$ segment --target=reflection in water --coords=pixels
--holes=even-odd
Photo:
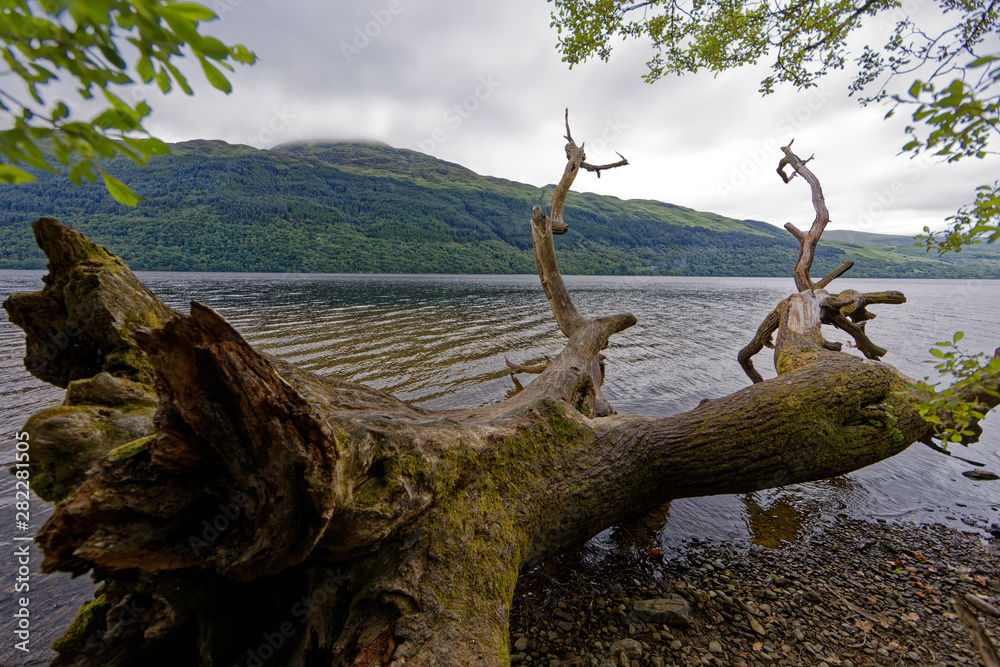
[[[831,516],[830,511],[847,503],[831,503],[829,499],[844,498],[859,495],[857,485],[849,477],[843,476],[813,483],[811,492],[802,486],[796,485],[779,489],[738,496],[744,505],[746,526],[753,543],[770,548],[778,548],[792,543],[810,527]]]
[[[679,543],[677,538],[727,542],[749,542],[769,548],[780,548],[797,540],[840,513],[863,504],[864,489],[848,475],[811,483],[755,492],[750,494],[677,500],[665,503],[643,516],[609,529],[593,540],[587,551],[587,559],[591,562],[628,555],[640,557],[658,548],[672,558],[684,553],[686,545]],[[690,516],[687,507],[690,503],[696,503],[701,512],[696,516]]]
[[[756,544],[770,548],[779,548],[784,544],[793,543],[803,528],[803,523],[806,517],[800,515],[799,509],[786,498],[778,498],[773,500],[766,509],[759,504],[756,493],[740,497],[746,509],[746,521],[752,540]]]

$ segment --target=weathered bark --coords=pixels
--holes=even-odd
[[[26,369],[41,380],[65,388],[73,380],[88,379],[105,370],[115,376],[145,383],[153,382],[151,366],[127,334],[139,326],[158,327],[177,314],[161,302],[135,277],[122,260],[83,236],[61,225],[54,218],[41,218],[32,225],[37,242],[47,253],[50,273],[43,279],[46,285],[41,292],[11,295],[3,304],[10,320],[25,330],[27,344]]]
[[[630,313],[592,319],[579,313],[558,271],[553,242],[569,187],[586,158],[566,129],[568,162],[548,215],[536,207],[531,222],[540,280],[568,344],[526,388],[502,403],[474,409],[428,412],[361,385],[313,375],[255,350],[211,308],[194,303],[189,314],[132,333],[154,373],[158,408],[148,435],[111,452],[89,472],[38,535],[47,571],[92,572],[107,585],[58,644],[58,665],[74,665],[82,654],[94,665],[247,665],[255,659],[281,665],[507,665],[508,617],[517,576],[549,556],[583,541],[608,526],[640,515],[672,498],[750,491],[839,475],[889,457],[928,433],[907,378],[886,364],[829,350],[819,329],[834,313],[850,318],[874,302],[870,295],[832,297],[813,287],[784,301],[756,337],[762,347],[774,331],[778,376],[671,418],[616,415],[600,394],[600,353],[611,336],[636,322]],[[116,258],[107,258],[97,272],[119,271]],[[53,266],[50,285],[73,267]],[[138,287],[123,279],[124,303]]]

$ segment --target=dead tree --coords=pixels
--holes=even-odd
[[[840,475],[892,456],[929,433],[914,406],[923,398],[862,334],[869,304],[902,302],[898,293],[828,295],[809,275],[812,253],[826,220],[819,182],[789,148],[784,160],[811,185],[818,219],[803,241],[795,276],[799,290],[769,315],[748,351],[757,352],[776,330],[775,363],[779,375],[667,419],[616,414],[601,394],[601,353],[611,336],[636,323],[631,313],[590,318],[577,310],[558,270],[552,235],[565,231],[564,202],[580,169],[602,170],[587,163],[567,124],[567,163],[547,214],[537,206],[530,222],[540,281],[567,343],[526,388],[502,403],[473,409],[434,411],[414,407],[369,387],[311,374],[253,349],[216,311],[194,302],[187,316],[159,305],[117,257],[51,218],[34,222],[35,235],[51,260],[43,292],[12,296],[4,307],[28,334],[29,358],[54,336],[68,339],[66,354],[37,354],[28,367],[39,376],[68,386],[67,405],[37,414],[29,423],[38,491],[62,502],[38,536],[46,571],[89,572],[104,585],[58,643],[56,665],[191,665],[219,667],[236,664],[448,666],[509,664],[508,616],[518,575],[554,553],[578,545],[606,527],[636,517],[671,499],[722,493],[740,493]],[[824,322],[850,331],[869,360],[833,350],[820,333]],[[740,359],[753,378],[746,350]]]

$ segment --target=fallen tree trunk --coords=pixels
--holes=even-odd
[[[502,403],[468,410],[428,411],[364,386],[314,375],[253,349],[219,314],[194,302],[188,316],[160,310],[160,323],[119,333],[140,347],[155,379],[156,414],[143,436],[89,455],[95,466],[64,469],[49,496],[63,501],[37,538],[45,554],[45,571],[91,572],[105,586],[58,643],[56,665],[234,665],[507,665],[509,609],[518,575],[553,554],[578,544],[609,526],[645,513],[669,499],[763,489],[840,475],[894,455],[930,432],[914,406],[923,398],[907,378],[887,364],[834,351],[822,338],[821,325],[883,301],[828,294],[808,280],[808,260],[796,267],[796,279],[810,282],[769,316],[749,350],[778,332],[775,355],[779,375],[671,418],[617,415],[601,394],[601,352],[611,336],[636,322],[630,313],[593,319],[578,313],[557,269],[552,234],[566,230],[562,205],[579,170],[605,170],[588,164],[567,128],[567,165],[548,216],[537,206],[531,222],[541,283],[568,344],[525,389]],[[88,256],[87,263],[53,260],[43,296],[16,295],[5,305],[16,323],[32,316],[29,304],[52,297],[53,285],[72,283],[81,271],[119,278],[90,280],[89,303],[133,303],[143,289],[116,257]],[[83,401],[37,414],[27,428],[67,447],[81,440],[82,422],[60,427],[67,414],[92,408]],[[47,253],[58,253],[48,239],[64,237],[85,248],[89,242],[51,218],[35,222],[36,237]],[[136,373],[108,367],[101,384],[146,393]],[[71,377],[71,386],[89,387],[98,380]],[[821,230],[803,244],[810,254]]]

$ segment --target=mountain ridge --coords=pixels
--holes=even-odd
[[[359,273],[534,273],[529,221],[534,204],[547,205],[553,186],[537,187],[498,177],[480,175],[461,165],[378,142],[290,142],[267,150],[216,140],[194,140],[171,145],[172,154],[152,159],[145,170],[123,158],[110,161],[105,168],[148,199],[133,210],[116,203],[98,184],[74,188],[65,178],[42,172],[37,183],[0,187],[0,268],[43,268],[44,260],[34,244],[27,222],[44,214],[58,217],[123,257],[134,269]],[[790,276],[798,251],[796,241],[785,231],[761,221],[741,221],[664,202],[573,192],[567,200],[566,216],[571,232],[556,239],[562,270],[568,274]],[[1000,266],[991,253],[974,252],[943,259],[889,243],[839,241],[825,236],[818,250],[814,274],[820,276],[849,259],[856,261],[853,277],[1000,277]]]

